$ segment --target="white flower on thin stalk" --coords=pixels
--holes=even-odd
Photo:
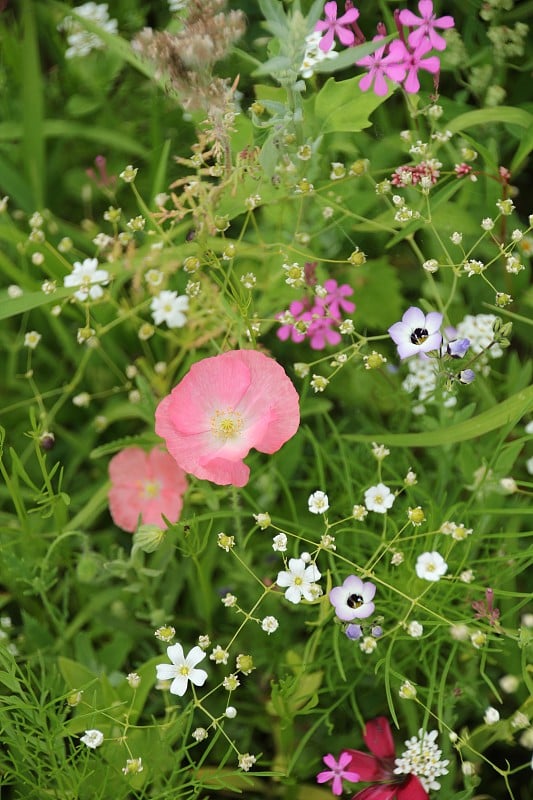
[[[279,571],[276,581],[277,585],[286,589],[284,595],[286,599],[295,604],[301,603],[302,598],[308,601],[314,601],[321,593],[321,589],[315,582],[320,579],[321,574],[314,564],[307,565],[305,561],[301,558],[290,558],[288,565],[288,571]]]
[[[64,278],[64,286],[68,288],[73,287],[81,287],[74,293],[74,297],[83,302],[89,299],[93,300],[97,300],[102,297],[104,292],[102,287],[107,285],[109,281],[109,274],[107,270],[99,269],[97,258],[88,258],[81,262],[74,262],[72,273]]]
[[[417,576],[422,579],[432,582],[438,581],[447,571],[448,566],[443,557],[436,551],[426,552],[418,556],[415,568]]]
[[[384,514],[391,508],[395,500],[395,496],[388,487],[381,483],[380,483],[375,486],[371,487],[365,491],[364,495],[365,499],[365,505],[368,510]]]
[[[81,742],[83,742],[87,747],[91,749],[95,749],[101,745],[104,740],[104,736],[102,732],[97,729],[90,729],[86,730],[84,736],[80,737]]]
[[[328,495],[322,491],[317,490],[309,496],[308,501],[308,507],[310,512],[314,514],[321,514],[326,512],[329,508],[329,502]]]
[[[176,291],[163,290],[156,296],[152,299],[150,307],[155,325],[165,322],[169,328],[174,328],[183,327],[186,323],[187,319],[183,312],[187,311],[189,306],[189,299],[186,295],[180,297]]]
[[[201,669],[197,669],[196,665],[205,658],[205,652],[198,646],[193,647],[186,658],[181,644],[175,644],[167,647],[167,655],[172,664],[161,664],[156,666],[157,677],[159,681],[172,680],[170,687],[170,692],[179,696],[183,696],[186,692],[189,681],[196,686],[203,686],[207,678],[207,672]]]

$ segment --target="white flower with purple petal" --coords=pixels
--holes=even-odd
[[[374,612],[375,608],[373,601],[376,590],[376,586],[370,582],[363,582],[358,576],[351,575],[346,578],[341,586],[334,587],[329,594],[329,599],[331,603],[335,608],[335,612],[338,618],[345,622],[350,622],[355,619],[363,619],[368,617]]]
[[[389,334],[397,346],[399,356],[402,360],[412,356],[438,349],[442,341],[442,336],[440,332],[443,316],[440,312],[431,312],[425,315],[423,311],[416,307],[410,307],[404,314],[401,321],[393,324],[388,330]]]

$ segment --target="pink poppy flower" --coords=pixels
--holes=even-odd
[[[350,762],[344,762],[344,769],[359,773],[361,781],[378,783],[380,785],[370,786],[357,793],[351,800],[428,800],[429,796],[418,777],[413,774],[404,775],[395,773],[395,746],[388,720],[384,717],[379,717],[366,724],[363,738],[372,755],[356,750],[345,750],[341,755],[350,754]]]
[[[342,779],[355,783],[359,781],[360,779],[359,773],[344,769],[350,761],[352,757],[347,753],[341,753],[337,761],[331,753],[323,757],[323,762],[331,769],[320,772],[317,776],[316,779],[319,784],[332,780],[332,791],[334,795],[338,796],[342,794],[343,786]]]
[[[399,14],[399,20],[401,24],[414,28],[410,33],[408,37],[408,42],[411,48],[416,48],[426,38],[432,47],[437,50],[441,51],[445,49],[446,43],[445,39],[436,32],[435,28],[447,29],[455,26],[453,17],[448,15],[438,18],[433,12],[433,5],[432,0],[420,0],[418,6],[421,17],[417,17],[413,12],[407,9],[401,10]]]
[[[385,45],[367,56],[356,61],[356,65],[367,67],[368,71],[359,82],[359,86],[362,91],[367,91],[374,83],[374,91],[379,97],[387,94],[389,87],[384,77],[399,83],[405,78],[406,68],[403,63],[405,59],[405,46],[397,40],[393,40],[389,46]],[[381,35],[374,37],[373,41],[383,38]]]
[[[196,362],[177,386],[158,405],[155,416],[155,430],[166,442],[167,449],[182,469],[200,479],[206,479],[220,485],[244,486],[249,478],[249,467],[242,462],[252,447],[263,453],[274,453],[297,432],[300,417],[298,394],[283,368],[273,359],[254,350],[235,350]]]
[[[109,471],[111,486],[108,495],[110,514],[115,524],[125,531],[134,532],[140,522],[166,528],[162,515],[172,523],[179,519],[183,503],[182,496],[188,487],[185,474],[170,455],[157,447],[148,452],[138,447],[128,447],[114,456],[109,463]]]
[[[353,45],[355,40],[355,34],[346,26],[356,21],[359,16],[359,11],[354,8],[349,9],[346,13],[337,19],[337,2],[326,2],[324,8],[326,19],[318,21],[315,26],[315,31],[326,32],[320,41],[319,48],[324,52],[328,52],[333,45],[334,38],[336,35],[342,44],[348,46]]]

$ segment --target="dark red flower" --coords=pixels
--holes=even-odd
[[[354,795],[352,800],[428,800],[429,796],[419,779],[414,775],[398,775],[394,774],[395,762],[395,747],[390,726],[386,717],[379,717],[366,724],[363,738],[372,755],[356,750],[346,750],[342,752],[351,755],[351,760],[346,766],[346,770],[358,773],[361,781],[378,784],[366,788]]]

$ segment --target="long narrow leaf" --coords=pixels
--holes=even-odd
[[[473,439],[512,423],[516,421],[533,408],[533,385],[508,398],[489,410],[465,421],[443,428],[428,432],[395,434],[387,432],[382,432],[370,434],[348,434],[344,437],[349,441],[366,442],[373,442],[377,440],[387,445],[411,447],[430,447],[446,445]]]

